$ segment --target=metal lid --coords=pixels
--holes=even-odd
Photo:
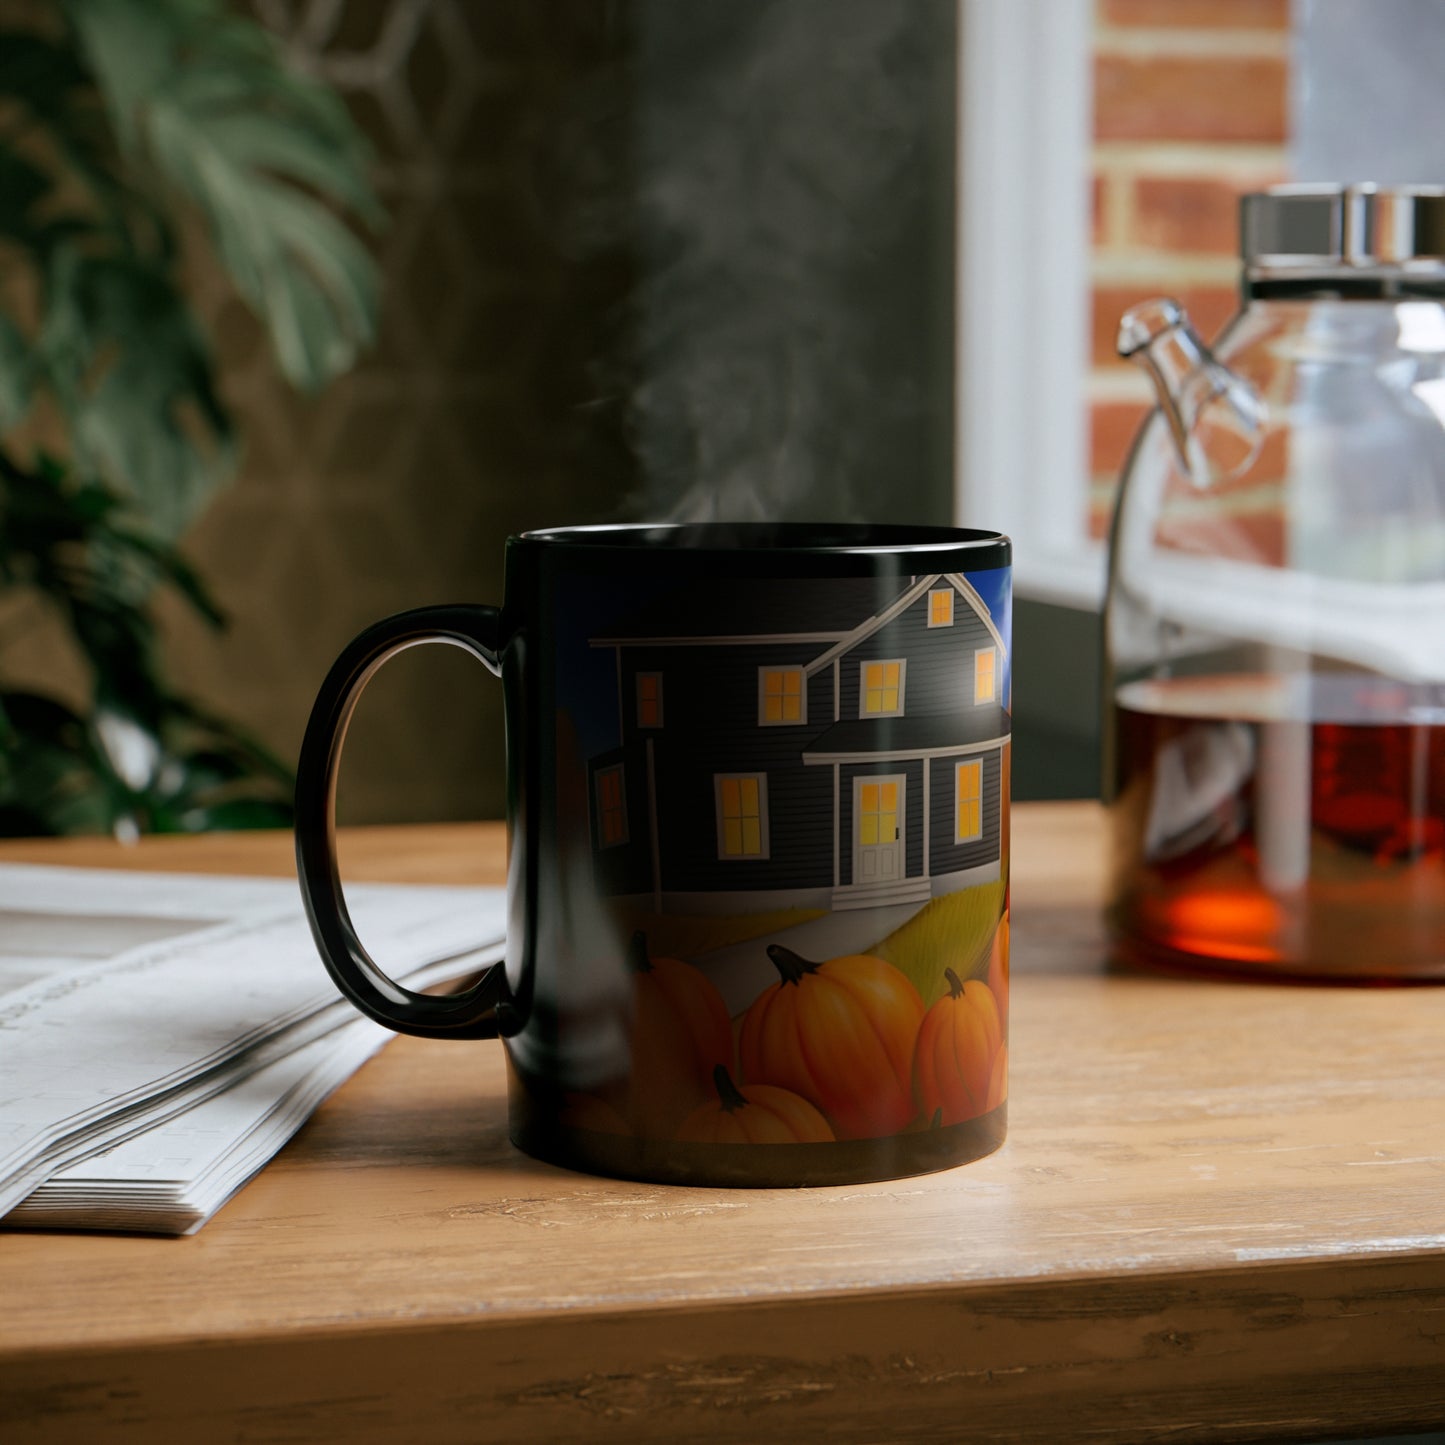
[[[1430,270],[1445,264],[1445,188],[1429,186],[1380,187],[1370,184],[1344,185],[1289,185],[1243,196],[1241,204],[1241,254],[1247,270],[1331,271],[1419,266]]]

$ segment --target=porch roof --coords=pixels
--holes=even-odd
[[[804,763],[817,764],[861,759],[912,758],[982,750],[1006,742],[1011,727],[1008,713],[1000,706],[983,706],[945,715],[838,721],[806,747],[803,754]]]

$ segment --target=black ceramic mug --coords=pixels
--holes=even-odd
[[[347,647],[320,688],[298,767],[297,854],[306,905],[319,951],[337,985],[366,1015],[406,1034],[505,1041],[513,1142],[533,1156],[593,1172],[692,1184],[801,1185],[894,1177],[951,1166],[993,1151],[1006,1133],[1011,544],[997,534],[940,527],[715,524],[557,529],[509,539],[503,606],[430,607],[381,621]],[[503,679],[508,759],[509,927],[506,960],[457,997],[420,996],[391,981],[368,956],[348,917],[335,863],[333,801],[345,723],[366,680],[393,653],[425,641],[461,645]]]

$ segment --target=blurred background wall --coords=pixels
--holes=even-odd
[[[337,86],[371,139],[391,223],[373,241],[385,277],[381,342],[363,366],[315,400],[299,399],[278,380],[258,330],[215,275],[193,278],[248,447],[240,478],[204,516],[185,544],[233,620],[219,642],[173,605],[163,615],[176,680],[293,758],[318,679],[343,643],[375,616],[432,601],[500,597],[502,538],[532,526],[638,517],[774,516],[944,521],[952,515],[957,8],[952,0],[250,0],[295,59]],[[1093,0],[1092,351],[1081,359],[1091,444],[1083,467],[1092,535],[1106,534],[1117,474],[1149,401],[1142,378],[1114,358],[1117,317],[1138,298],[1179,294],[1209,334],[1236,305],[1235,210],[1240,193],[1295,176],[1436,180],[1429,120],[1445,11],[1424,0]],[[460,652],[427,648],[397,658],[369,689],[348,748],[340,814],[348,822],[498,816],[503,808],[500,700],[490,679]],[[1021,598],[1016,605],[1016,797],[1091,796],[1098,783],[1098,616]],[[7,669],[53,680],[58,653],[42,624],[5,629]]]
[[[448,600],[500,600],[503,538],[530,527],[642,516],[764,515],[947,521],[951,508],[955,6],[948,0],[516,0],[255,0],[254,10],[300,61],[338,86],[373,142],[390,224],[375,242],[384,274],[382,342],[366,363],[312,403],[295,397],[275,378],[256,327],[215,278],[196,277],[248,450],[239,480],[207,513],[186,544],[233,621],[219,642],[172,608],[165,617],[177,679],[293,758],[317,682],[341,646],[368,621],[401,608]],[[499,689],[461,652],[431,647],[398,657],[370,686],[349,740],[339,809],[343,823],[499,816],[504,807]]]

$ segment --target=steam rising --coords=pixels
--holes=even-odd
[[[936,81],[953,63],[933,53],[953,37],[945,0],[641,0],[636,12],[640,84],[635,145],[641,272],[626,302],[633,363],[624,389],[627,430],[644,478],[643,512],[676,520],[889,517],[900,502],[889,469],[907,476],[903,505],[925,488],[918,453],[900,455],[898,437],[951,425],[924,383],[937,351],[916,324],[919,315],[951,316],[950,267],[943,247],[932,285],[919,275],[921,217],[948,198],[924,194],[928,181],[951,173],[951,111]],[[928,168],[919,137],[940,135],[948,135],[946,165]]]

